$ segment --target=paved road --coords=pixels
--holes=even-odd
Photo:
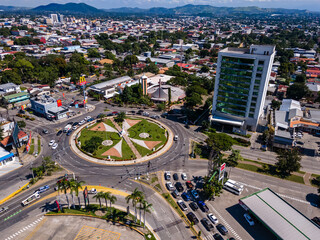
[[[205,175],[207,170],[207,161],[188,161],[189,137],[202,142],[205,138],[203,135],[190,129],[188,130],[184,128],[183,124],[178,123],[173,120],[160,118],[160,121],[170,127],[174,135],[179,135],[179,141],[175,142],[169,151],[157,158],[151,160],[150,170],[147,163],[143,163],[132,166],[110,166],[98,165],[84,160],[74,155],[69,146],[68,137],[64,134],[58,137],[55,134],[55,130],[64,126],[66,124],[53,124],[45,125],[45,128],[49,130],[51,134],[43,135],[44,140],[43,145],[43,156],[49,156],[71,172],[75,173],[81,180],[85,180],[87,184],[108,186],[127,191],[133,191],[134,187],[138,187],[144,191],[150,202],[154,204],[154,208],[156,213],[151,216],[153,220],[152,228],[160,229],[159,236],[163,239],[170,239],[178,230],[183,238],[187,238],[191,237],[190,231],[184,227],[182,223],[170,225],[170,223],[174,223],[179,220],[168,205],[152,191],[129,180],[129,178],[133,178],[140,174],[144,174],[148,171],[168,170],[182,172],[189,172],[189,176]],[[267,186],[278,187],[277,193],[287,194],[288,198],[298,199],[303,204],[307,204],[306,197],[315,193],[315,189],[301,185],[297,185],[291,182],[283,181],[270,177],[236,169],[233,169],[231,176],[236,179],[245,183],[250,183],[248,189],[252,192],[256,190]],[[237,223],[239,219],[234,217],[230,213],[226,213],[226,207],[222,204],[223,208],[217,210],[219,215],[233,226],[234,230],[233,236],[239,235],[244,239],[251,239],[246,230],[241,224]],[[29,166],[25,166],[7,176],[0,177],[0,188],[6,190],[9,184],[13,182],[20,181],[20,178],[30,178],[30,173]],[[29,211],[40,209],[41,205],[38,205],[22,211],[24,214],[19,213],[11,219],[0,225],[0,230],[12,225],[16,220],[28,217]],[[104,113],[106,105],[102,103],[91,102],[97,107],[94,111],[86,114],[95,117],[100,113]],[[38,125],[27,121],[27,126],[32,128],[40,133],[43,127],[39,121]],[[55,150],[50,149],[47,144],[52,138],[59,142],[59,147]],[[8,203],[12,205],[12,209],[21,202],[25,195],[22,195]],[[86,116],[79,116],[69,121],[80,121]],[[34,165],[40,164],[42,158],[40,156],[34,161]],[[304,209],[301,207],[303,213],[310,211],[309,208]],[[112,111],[120,109],[107,106]],[[202,232],[208,234],[205,229],[200,226]],[[214,211],[215,207],[211,206],[209,210]],[[243,149],[242,155],[249,150]],[[123,108],[122,111],[133,110]],[[295,202],[300,202],[295,200],[290,199]],[[264,183],[263,187],[260,183]],[[311,212],[315,210],[314,207]]]

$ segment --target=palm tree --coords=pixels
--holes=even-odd
[[[65,178],[64,178],[57,183],[58,187],[58,191],[61,190],[63,191],[66,197],[67,202],[69,210],[70,208],[69,201],[68,199],[67,192],[69,189],[69,185],[70,187],[68,180]]]
[[[79,194],[79,190],[82,190],[82,185],[85,184],[85,181],[78,181],[74,180],[73,185],[73,189],[77,198],[78,198],[79,206],[80,209],[81,207],[81,206]]]
[[[149,213],[151,213],[150,208],[151,210],[152,204],[147,202],[145,199],[142,203],[142,208],[144,212],[144,227],[145,229],[146,217],[146,212]]]
[[[141,195],[137,200],[137,203],[139,203],[139,207],[140,221],[140,226],[142,221],[141,214],[141,213],[143,201],[145,201],[144,196],[145,195]]]
[[[94,196],[92,197],[95,198],[97,200],[99,200],[100,208],[101,209],[102,208],[101,203],[101,199],[104,198],[104,192],[99,192]]]
[[[117,201],[117,197],[113,195],[110,194],[109,199],[110,204],[110,208],[111,208],[111,204],[113,204]]]
[[[135,188],[135,190],[129,195],[125,198],[128,204],[131,200],[132,204],[132,205],[135,209],[135,224],[137,220],[137,210],[136,206],[138,201],[143,195],[143,193],[142,192],[137,189],[139,188]]]
[[[105,198],[106,210],[108,210],[107,204],[107,200],[109,200],[111,195],[111,193],[109,190],[108,192],[104,192],[103,195],[104,200]]]

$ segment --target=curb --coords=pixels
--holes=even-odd
[[[0,204],[3,204],[4,203],[19,193],[28,185],[29,185],[29,182],[23,186],[16,191],[12,193],[6,197],[4,199],[0,200]]]
[[[185,219],[181,217],[179,213],[171,206],[165,198],[165,197],[162,196],[162,194],[150,186],[145,183],[141,181],[134,181],[141,184],[142,184],[150,189],[154,191],[161,196],[164,200],[177,215],[184,221],[187,226],[191,224],[190,223],[188,219],[184,213],[182,210],[182,212],[185,217]],[[192,228],[189,228],[192,233],[196,236],[197,236],[197,232],[193,231]],[[170,194],[167,190],[166,193],[169,193]],[[202,237],[199,238],[202,239]]]
[[[101,165],[112,166],[117,166],[132,165],[141,163],[152,160],[153,159],[159,157],[165,153],[172,147],[173,143],[173,134],[171,129],[165,124],[156,120],[147,118],[148,117],[139,116],[139,118],[142,118],[151,121],[155,122],[166,129],[167,129],[168,133],[167,145],[164,145],[164,147],[158,151],[160,152],[157,156],[157,152],[149,156],[146,156],[142,157],[140,161],[137,159],[125,161],[115,161],[101,160],[85,154],[80,151],[76,145],[75,141],[76,137],[76,136],[82,129],[91,124],[93,123],[91,122],[90,122],[82,126],[73,132],[69,139],[69,146],[72,152],[79,157],[84,160],[93,163]],[[78,150],[81,154],[77,153]],[[93,159],[88,159],[88,158],[92,158]],[[147,159],[142,159],[145,158]]]

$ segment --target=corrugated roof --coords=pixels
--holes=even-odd
[[[19,93],[12,94],[10,95],[4,96],[5,99],[8,100],[18,97],[30,95],[29,94],[28,92],[21,92]]]
[[[319,239],[320,233],[320,229],[310,220],[275,193],[268,188],[241,199],[242,203],[243,203],[262,221],[275,233],[282,239],[292,239],[299,240],[308,239],[313,240]]]

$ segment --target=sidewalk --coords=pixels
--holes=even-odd
[[[3,166],[0,166],[0,176],[2,176],[21,167],[22,167],[22,164],[20,163],[18,158],[16,157],[13,158],[15,159],[11,162],[10,162]]]
[[[94,121],[86,124],[74,131],[69,139],[69,142],[70,148],[73,152],[75,154],[79,157],[87,161],[88,161],[99,164],[106,165],[121,165],[121,166],[125,165],[129,165],[139,163],[153,159],[160,156],[166,152],[170,149],[173,143],[173,134],[170,128],[163,123],[158,121],[147,118],[150,121],[154,121],[165,129],[167,129],[168,135],[168,139],[166,145],[161,149],[157,152],[149,156],[145,156],[139,159],[124,161],[115,161],[101,160],[87,155],[80,150],[79,149],[76,145],[75,140],[78,134],[82,129],[91,124],[92,124],[96,123]],[[145,117],[139,116],[140,118],[144,118]]]

